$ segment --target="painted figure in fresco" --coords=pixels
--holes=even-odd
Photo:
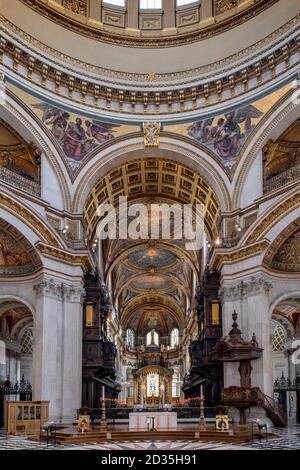
[[[246,138],[254,128],[252,121],[261,117],[263,113],[253,106],[249,105],[247,107],[230,112],[218,118],[217,122],[214,124],[215,118],[206,119],[202,121],[194,122],[188,129],[188,134],[195,139],[200,142],[207,145],[215,151],[224,161],[231,161],[236,158]]]
[[[110,140],[114,137],[114,130],[120,126],[116,124],[108,123],[95,120],[86,120],[84,123],[80,117],[76,117],[75,120],[70,122],[71,115],[62,109],[53,106],[42,102],[31,105],[36,109],[42,111],[42,120],[51,131],[56,140],[60,143],[67,157],[78,162],[82,160],[88,153],[95,149],[98,145]]]
[[[80,118],[76,118],[75,122],[70,122],[65,132],[63,140],[63,148],[65,153],[68,157],[73,158],[77,160],[81,160],[85,154],[85,150],[84,145],[86,141],[86,134],[84,129],[82,126],[82,121]]]
[[[114,137],[113,133],[113,129],[119,126],[108,123],[102,122],[95,120],[91,121],[87,120],[85,122],[87,135],[92,139],[94,139],[100,144],[112,139]]]

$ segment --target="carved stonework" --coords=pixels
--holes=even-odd
[[[63,289],[64,298],[70,302],[75,303],[81,303],[83,302],[83,298],[85,294],[85,291],[82,286],[65,285],[64,283],[62,290]]]
[[[186,11],[181,11],[177,12],[176,17],[176,21],[177,27],[183,27],[191,25],[199,22],[200,20],[200,15],[198,6],[192,10]]]
[[[103,23],[111,26],[123,28],[125,27],[125,13],[123,12],[116,12],[111,10],[103,9]]]
[[[160,15],[152,15],[144,14],[146,15],[141,14],[139,19],[140,23],[140,29],[145,30],[158,30],[162,29],[162,16]]]
[[[78,14],[86,16],[87,11],[87,7],[86,0],[64,0],[64,5],[66,9]]]
[[[145,147],[159,147],[160,139],[161,122],[147,122],[143,124],[144,134],[144,143]]]
[[[35,292],[37,297],[43,296],[56,298],[60,300],[64,299],[70,302],[81,303],[83,299],[85,292],[81,285],[75,285],[65,284],[51,278],[44,278],[46,277],[40,279],[38,283],[34,285],[33,289]]]
[[[215,3],[215,10],[217,15],[221,14],[230,10],[236,7],[237,5],[237,0],[216,0]]]
[[[239,300],[245,297],[249,297],[263,292],[267,294],[273,286],[270,280],[269,280],[263,276],[253,277],[246,281],[240,281],[238,284],[234,284],[229,286],[224,286],[219,290],[219,295],[222,300],[222,302],[226,301]]]

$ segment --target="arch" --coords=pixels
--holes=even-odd
[[[36,316],[35,308],[33,305],[29,300],[24,297],[21,296],[14,293],[8,294],[1,294],[0,292],[0,308],[2,302],[10,302],[13,304],[8,304],[6,308],[2,313],[2,315],[6,311],[11,308],[12,305],[19,306],[20,306],[20,304],[24,305],[31,313],[34,323]]]
[[[254,135],[244,152],[244,153],[237,167],[233,180],[233,184],[234,190],[232,198],[232,204],[233,208],[240,208],[241,197],[243,188],[253,163],[259,155],[259,151],[263,149],[263,148],[272,137],[275,141],[284,131],[290,125],[300,116],[300,105],[294,104],[291,99],[294,90],[290,90],[272,109],[271,112],[266,115],[258,126]],[[261,192],[264,190],[261,187]]]
[[[279,199],[276,200],[276,204],[269,207],[246,232],[239,242],[238,246],[242,247],[260,240],[264,238],[268,239],[272,243],[276,237],[283,229],[300,216],[300,194],[298,188],[292,190]]]
[[[206,153],[191,142],[184,142],[178,137],[173,135],[166,137],[162,136],[160,142],[160,147],[154,150],[145,148],[143,139],[129,137],[121,142],[113,144],[103,151],[99,153],[86,165],[74,182],[76,188],[73,200],[73,212],[83,212],[86,201],[94,186],[112,169],[134,160],[162,158],[160,159],[170,159],[188,167],[203,177],[214,190],[220,204],[221,210],[225,212],[230,210],[231,206],[230,191],[230,182],[228,177],[223,168]]]
[[[61,238],[49,224],[46,220],[42,218],[40,214],[31,207],[18,199],[7,193],[2,190],[0,197],[0,217],[14,226],[22,233],[23,233],[30,243],[34,246],[37,241],[42,241],[58,248],[66,248]]]
[[[272,316],[274,309],[275,311],[276,306],[281,304],[285,303],[292,298],[299,299],[300,302],[300,288],[299,286],[299,290],[291,290],[291,292],[286,292],[279,295],[272,300],[269,311],[271,314]]]
[[[291,223],[278,235],[277,236],[271,244],[266,252],[263,260],[263,264],[269,267],[275,255],[285,241],[296,232],[299,230],[300,226],[300,217],[296,219]]]
[[[44,155],[49,163],[60,186],[63,202],[63,210],[70,210],[71,206],[71,197],[68,182],[65,176],[66,171],[62,159],[61,159],[57,150],[49,138],[40,124],[37,117],[27,108],[21,100],[8,89],[6,91],[6,101],[5,106],[0,107],[0,117],[12,127],[16,128],[25,141],[30,142],[34,141],[38,147],[42,150]]]

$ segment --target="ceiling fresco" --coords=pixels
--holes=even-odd
[[[36,116],[45,127],[60,150],[60,154],[73,178],[77,175],[80,169],[88,159],[92,155],[103,145],[122,135],[127,134],[141,130],[139,126],[122,125],[116,122],[105,122],[98,119],[88,118],[83,115],[72,112],[57,106],[52,103],[41,100],[29,94],[8,82],[7,88],[13,92]]]
[[[217,160],[229,173],[233,173],[239,160],[244,147],[249,139],[255,132],[259,124],[266,115],[274,106],[291,88],[291,83],[284,87],[246,106],[237,108],[224,114],[215,115],[202,120],[196,120],[191,123],[164,126],[164,130],[189,137],[205,147],[214,155]]]

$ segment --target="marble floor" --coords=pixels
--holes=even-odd
[[[239,445],[234,444],[210,442],[174,441],[139,441],[133,442],[129,441],[117,442],[100,443],[80,445],[72,445],[56,446],[52,444],[47,445],[46,443],[35,442],[23,437],[10,437],[0,434],[0,450],[57,450],[108,450],[112,451],[137,450],[153,450],[157,451],[174,450],[190,451],[199,450],[300,450],[300,426],[291,426],[284,429],[276,429],[272,430],[276,437],[271,439],[258,441]]]

